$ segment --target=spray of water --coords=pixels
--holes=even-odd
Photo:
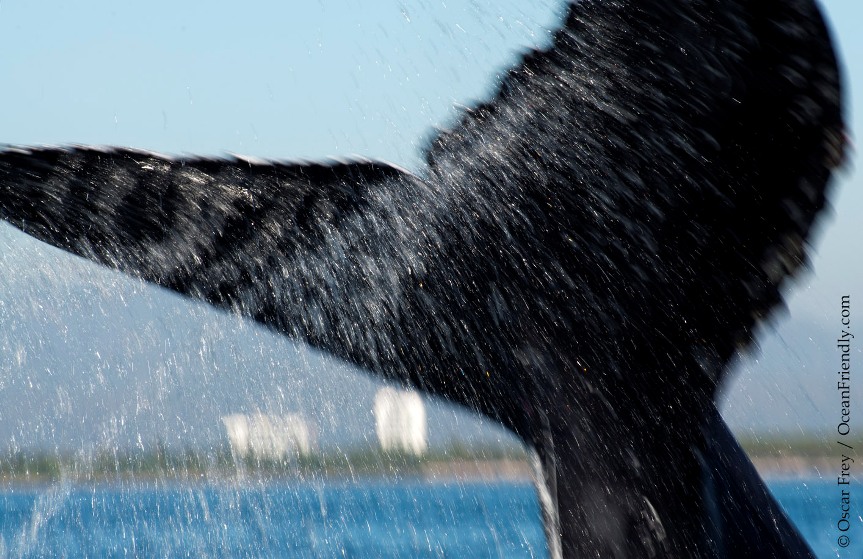
[[[363,161],[300,164],[249,159],[172,158],[123,148],[8,149],[0,154],[0,203],[5,219],[29,235],[85,258],[251,320],[380,375],[405,382],[483,413],[516,433],[535,449],[548,491],[545,501],[552,551],[572,556],[729,555],[754,543],[741,517],[759,522],[758,543],[767,551],[805,547],[765,491],[716,412],[713,399],[728,362],[780,300],[783,283],[805,262],[806,242],[824,202],[831,172],[842,156],[843,133],[837,67],[818,9],[807,1],[778,1],[756,7],[706,1],[693,4],[658,2],[587,2],[572,5],[550,48],[530,53],[505,77],[495,98],[466,112],[458,124],[430,142],[425,169],[415,174],[390,165]]]

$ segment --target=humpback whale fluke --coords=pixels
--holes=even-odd
[[[378,162],[303,164],[235,159],[174,158],[116,148],[8,148],[0,153],[0,214],[7,222],[50,244],[240,315],[388,377],[399,379],[482,412],[515,431],[533,447],[546,484],[544,510],[551,555],[573,557],[807,557],[813,556],[771,497],[715,409],[714,398],[730,358],[751,341],[754,329],[781,301],[783,283],[805,262],[806,242],[823,207],[832,170],[843,156],[843,128],[838,67],[822,17],[812,0],[610,0],[573,2],[549,49],[530,53],[505,76],[494,99],[465,113],[459,124],[430,143],[426,168],[418,175]]]

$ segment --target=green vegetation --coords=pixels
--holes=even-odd
[[[854,449],[863,449],[863,438],[850,436],[840,437],[833,435],[816,436],[808,435],[800,435],[784,437],[747,437],[740,440],[741,445],[750,457],[757,458],[788,456],[796,456],[806,458],[822,458],[837,457],[853,451],[838,444],[836,440],[840,440]]]
[[[338,477],[358,477],[369,476],[402,477],[421,474],[428,465],[463,461],[486,462],[506,459],[520,461],[527,459],[525,452],[519,448],[490,447],[472,448],[456,445],[440,450],[433,450],[421,456],[399,452],[386,452],[373,448],[356,448],[345,452],[337,451],[292,456],[284,459],[277,459],[249,456],[235,458],[227,447],[205,450],[181,449],[169,449],[160,444],[148,452],[111,449],[90,455],[37,452],[13,452],[0,458],[0,481],[38,483],[65,480],[76,482],[105,482],[135,479],[150,480],[201,480],[246,477],[277,478]]]
[[[74,482],[106,482],[130,480],[211,480],[245,478],[285,479],[379,477],[400,477],[421,476],[435,466],[469,463],[492,463],[504,460],[527,463],[527,455],[523,448],[499,446],[471,447],[455,443],[444,449],[433,449],[421,456],[398,452],[384,452],[377,448],[361,447],[274,459],[254,456],[234,457],[227,446],[202,450],[166,448],[162,443],[147,451],[110,449],[88,455],[25,451],[12,452],[0,458],[0,482],[42,483],[63,480]],[[837,444],[836,437],[799,436],[795,437],[754,437],[741,439],[741,445],[752,458],[799,457],[805,459],[833,458],[852,451]],[[863,449],[863,438],[842,437],[841,441],[857,449]]]

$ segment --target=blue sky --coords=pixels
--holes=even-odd
[[[563,10],[560,2],[457,0],[410,3],[393,1],[304,3],[298,7],[275,2],[189,4],[163,1],[121,3],[105,1],[78,2],[0,2],[0,141],[10,144],[115,144],[171,153],[240,153],[272,158],[315,159],[356,154],[417,168],[422,147],[434,128],[451,122],[459,107],[487,97],[498,75],[526,48],[545,45]],[[0,424],[12,420],[24,443],[35,429],[50,433],[57,418],[41,410],[60,402],[63,382],[75,378],[82,395],[67,395],[65,399],[94,398],[109,411],[92,421],[91,429],[103,434],[117,417],[131,421],[141,408],[140,398],[160,400],[159,410],[172,410],[183,399],[157,383],[187,376],[188,386],[215,393],[226,375],[246,374],[258,379],[262,389],[231,405],[243,407],[265,394],[277,409],[293,407],[293,397],[272,393],[293,390],[283,375],[286,368],[305,367],[309,377],[324,364],[265,335],[246,331],[243,348],[226,339],[224,319],[199,308],[180,307],[202,325],[192,341],[172,300],[38,246],[5,228],[0,229],[0,291],[6,340],[0,370],[0,399],[35,379],[42,392],[19,417],[0,406]],[[831,431],[838,414],[832,338],[838,330],[838,297],[850,293],[853,303],[863,298],[863,259],[858,257],[863,239],[863,191],[853,154],[838,183],[832,216],[817,241],[813,273],[799,279],[789,299],[789,311],[764,333],[761,353],[741,360],[736,381],[727,390],[726,416],[739,431]],[[849,128],[856,139],[863,125],[852,107],[859,106],[863,66],[853,63],[863,55],[863,9],[856,0],[832,0],[824,3],[845,62]],[[111,376],[124,360],[138,368],[118,375],[138,382],[138,387],[111,400],[111,381],[92,389],[92,375]],[[372,390],[361,376],[345,373],[322,388],[300,383],[307,393],[343,392],[348,381]],[[37,323],[23,320],[24,308],[61,317]],[[315,397],[320,415],[340,406]],[[173,418],[178,429],[194,430],[183,417]],[[112,364],[101,356],[117,351]],[[854,392],[863,395],[863,379]]]

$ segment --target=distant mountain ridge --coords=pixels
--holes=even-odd
[[[220,417],[230,412],[301,413],[317,427],[321,448],[350,447],[366,440],[376,442],[372,409],[374,393],[384,384],[347,365],[242,320],[116,274],[33,241],[3,225],[0,237],[0,332],[0,448],[90,449],[104,446],[132,448],[149,447],[159,441],[175,447],[217,445],[227,441]],[[440,447],[452,440],[492,442],[502,437],[512,443],[510,435],[468,413],[427,398],[431,445]],[[39,254],[40,269],[19,271],[15,263],[28,258],[27,249]]]

